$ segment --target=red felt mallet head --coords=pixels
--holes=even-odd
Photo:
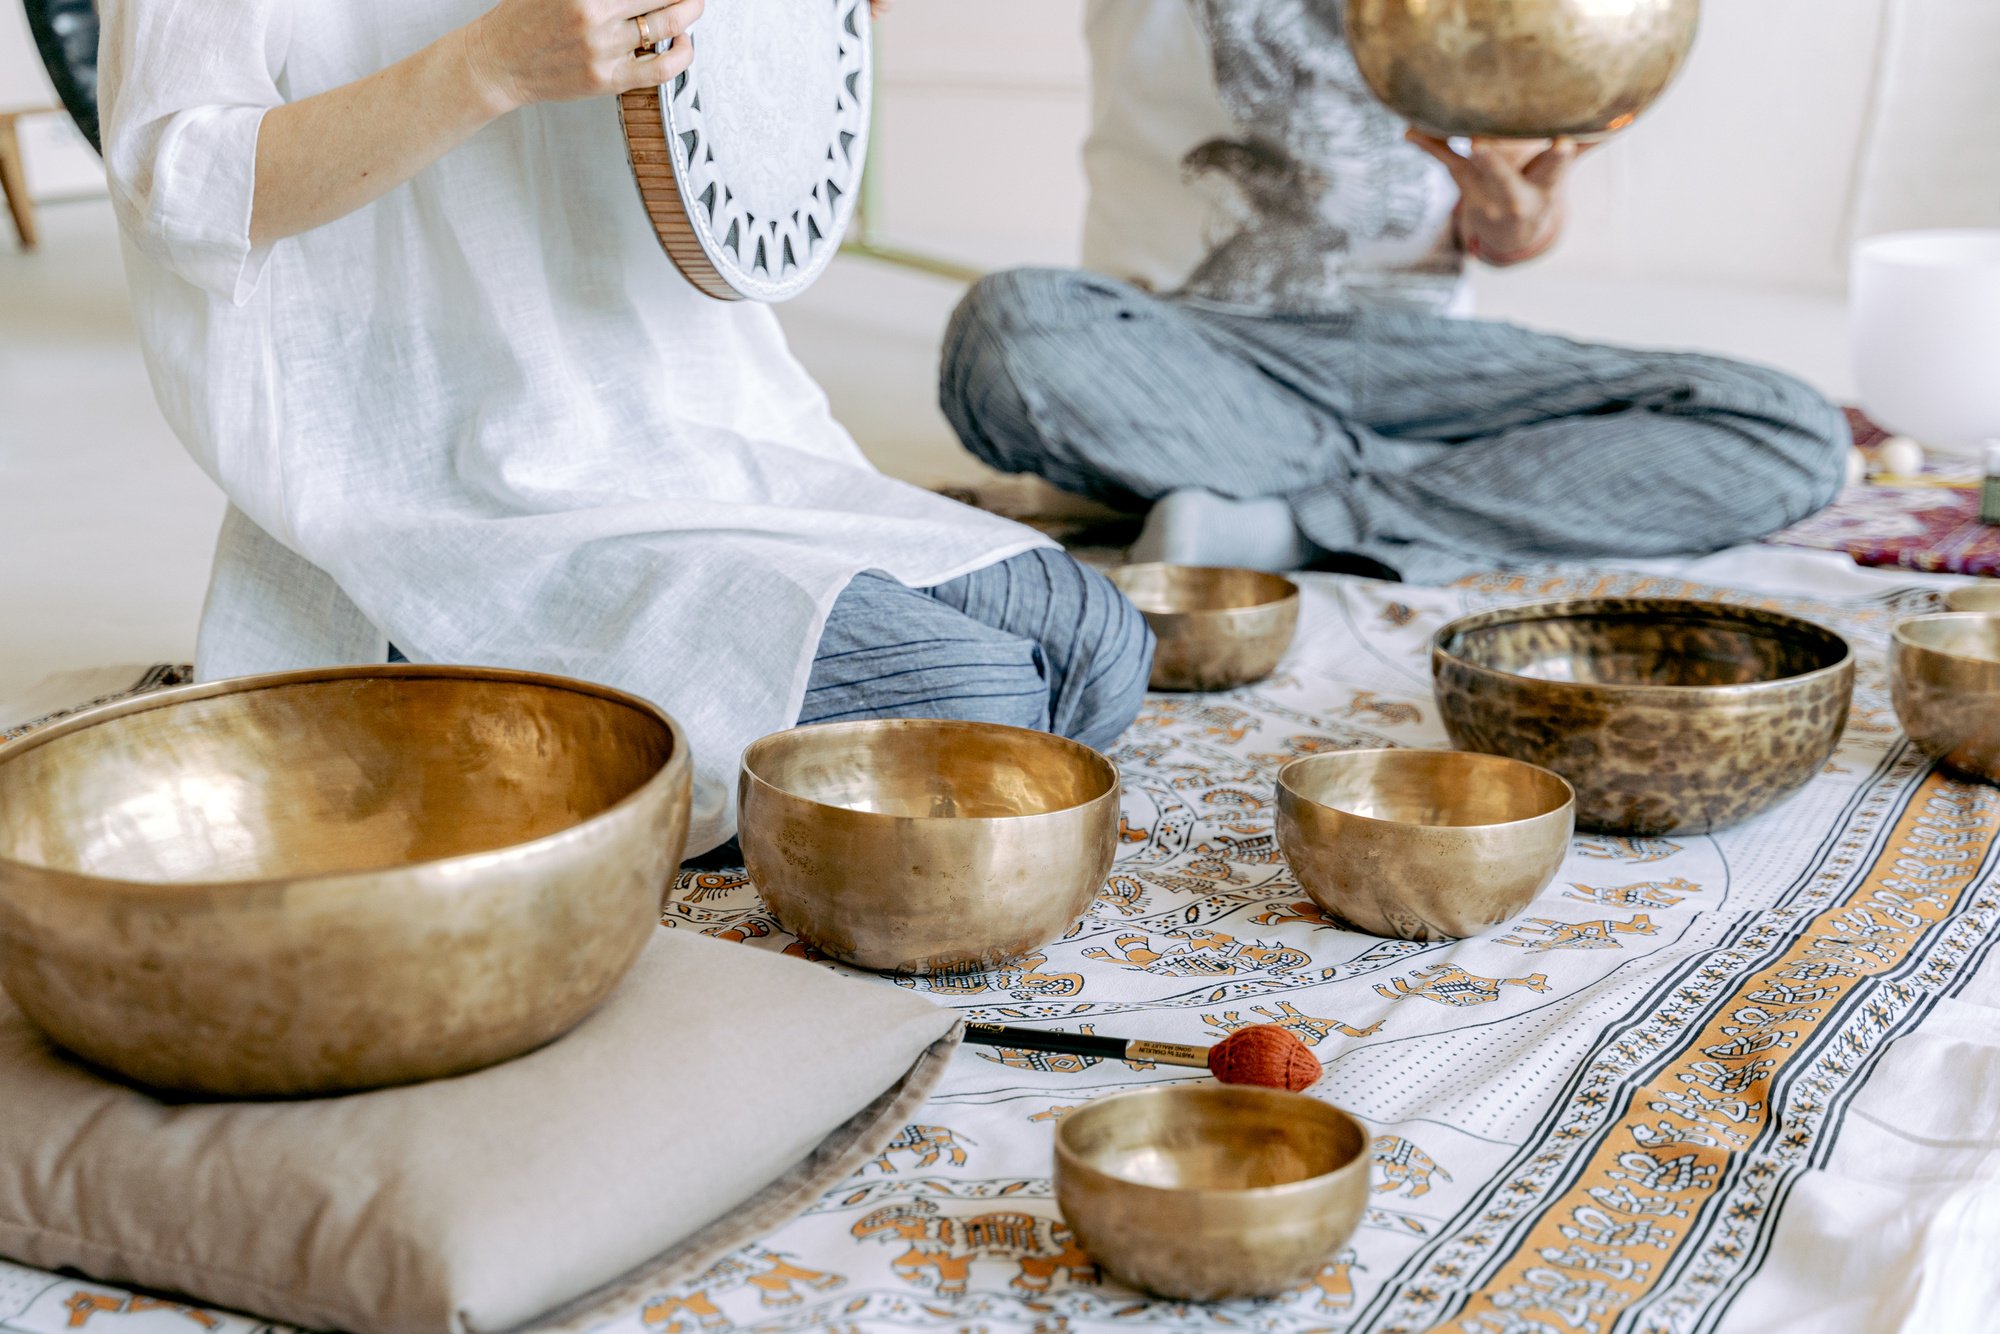
[[[1242,1028],[1210,1049],[1207,1063],[1212,1074],[1223,1083],[1265,1086],[1299,1092],[1319,1081],[1324,1069],[1301,1039],[1285,1028],[1271,1023]]]

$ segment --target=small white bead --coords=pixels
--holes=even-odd
[[[1879,471],[1898,476],[1913,476],[1921,473],[1924,463],[1924,453],[1921,446],[1909,436],[1891,436],[1877,447],[1876,455]]]

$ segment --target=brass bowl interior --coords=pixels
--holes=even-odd
[[[1124,1183],[1161,1190],[1248,1193],[1278,1189],[1322,1178],[1351,1165],[1368,1149],[1360,1124],[1339,1109],[1310,1097],[1220,1085],[1185,1085],[1100,1100],[1068,1115],[1058,1126],[1058,1145],[1075,1161]]]
[[[606,811],[647,784],[670,759],[675,741],[668,724],[616,699],[551,684],[467,678],[383,675],[293,683],[134,711],[37,744],[31,739],[0,768],[0,857],[67,873],[137,882],[240,882],[364,872],[497,850],[554,835]]]
[[[1626,687],[1710,688],[1748,686],[1793,678],[1840,665],[1848,656],[1848,646],[1837,635],[1801,621],[1735,618],[1702,604],[1681,604],[1676,609],[1657,605],[1642,611],[1541,615],[1527,607],[1520,618],[1471,627],[1448,636],[1440,645],[1442,652],[1477,666],[1538,681]]]
[[[1298,596],[1297,586],[1281,576],[1245,568],[1144,564],[1109,571],[1109,577],[1141,612],[1157,615],[1235,611],[1268,606]]]
[[[762,739],[745,752],[744,769],[750,776],[781,792],[822,805],[901,818],[994,819],[1049,814],[1093,802],[1118,787],[1117,771],[1105,758],[1081,744],[1057,736],[1020,729],[924,720],[882,720],[868,723],[801,727]]]
[[[1292,763],[1280,772],[1279,782],[1302,799],[1349,814],[1387,823],[1429,827],[1473,827],[1512,824],[1559,812],[1574,799],[1570,785],[1552,772],[1501,757],[1465,752],[1410,749],[1333,753]]]
[[[1957,613],[2000,613],[2000,581],[1989,581],[1955,588],[1945,594],[1944,603],[1946,611]]]
[[[1900,622],[1892,632],[1896,640],[1922,650],[1971,663],[2000,666],[2000,615],[1965,612],[1922,617]]]

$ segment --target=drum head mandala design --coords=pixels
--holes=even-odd
[[[689,69],[666,86],[623,95],[620,108],[639,190],[664,247],[691,282],[712,297],[780,301],[796,295],[815,279],[835,253],[856,203],[869,126],[871,69],[867,0],[731,0],[711,6],[693,29],[694,56]]]

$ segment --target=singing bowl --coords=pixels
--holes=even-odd
[[[1369,1201],[1370,1139],[1363,1123],[1340,1109],[1305,1095],[1254,1086],[1205,1082],[1159,1086],[1100,1098],[1070,1113],[1056,1125],[1054,1183],[1060,1210],[1080,1245],[1108,1273],[1127,1285],[1179,1300],[1201,1301],[1278,1295],[1308,1281],[1353,1234]]]
[[[1292,642],[1298,620],[1299,594],[1297,586],[1281,576],[1244,568],[1187,566],[1155,563],[1121,567],[1107,574],[1144,616],[1158,640],[1150,678],[1151,689],[1169,691],[1218,691],[1232,689],[1263,679],[1275,669]]]
[[[1945,594],[1943,599],[1945,610],[1949,612],[1976,613],[2000,613],[2000,582],[1991,582],[1954,588]]]
[[[0,982],[25,1014],[59,1045],[107,1070],[164,1090],[231,1096],[324,1094],[464,1073],[514,1056],[563,1035],[612,991],[656,928],[663,896],[684,849],[690,800],[690,751],[672,719],[642,700],[595,685],[514,671],[393,664],[248,677],[147,695],[81,715],[0,749]]]
[[[902,974],[992,965],[1017,957],[1057,939],[1083,915],[1101,887],[1114,857],[1120,813],[1120,779],[1110,760],[1079,742],[1027,729],[962,721],[887,719],[800,727],[762,738],[744,753],[739,783],[739,839],[749,875],[784,928],[827,956],[865,968]]]
[[[1665,599],[1594,599],[1534,604],[1467,616],[1440,629],[1432,645],[1434,690],[1446,730],[1454,746],[1523,760],[1558,773],[1575,787],[1578,828],[1624,835],[1693,835],[1724,828],[1758,814],[1808,782],[1831,755],[1845,726],[1854,680],[1854,659],[1844,638],[1820,626],[1782,613],[1715,603]]]
[[[1901,622],[1893,629],[1889,661],[1891,694],[1895,711],[1908,736],[1921,750],[1955,770],[1987,782],[2000,782],[2000,616],[1975,613],[1926,615]]]
[[[1363,79],[1381,102],[1431,134],[1531,138],[1600,136],[1627,127],[1666,89],[1683,64],[1695,36],[1700,0],[1347,0],[1347,37]]]
[[[1370,934],[1425,941],[1473,936],[1516,915],[1550,883],[1566,854],[1574,823],[1574,792],[1567,781],[1544,768],[1499,756],[1442,750],[1373,749],[1322,754],[1291,761],[1279,771],[1277,829],[1283,853],[1302,889],[1327,913]]]

